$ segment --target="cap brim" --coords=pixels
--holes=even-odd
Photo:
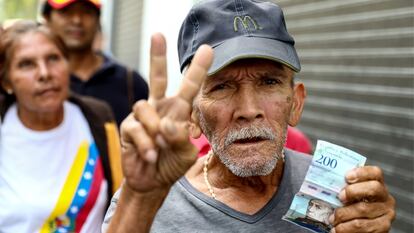
[[[214,47],[214,57],[212,65],[208,72],[208,76],[216,73],[228,65],[240,59],[253,58],[267,59],[284,64],[296,72],[299,72],[301,68],[298,56],[294,47],[290,44],[280,41],[267,38],[251,37],[241,36],[243,37],[238,37],[225,41],[225,42]]]
[[[63,1],[49,0],[48,2],[50,6],[54,9],[58,10],[62,9],[67,6],[75,2],[77,2],[77,0],[69,0]],[[89,3],[95,7],[99,10],[101,5],[95,1],[84,1]]]

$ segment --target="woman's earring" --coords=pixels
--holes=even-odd
[[[7,94],[12,95],[13,94],[13,90],[12,89],[8,89],[6,90]]]

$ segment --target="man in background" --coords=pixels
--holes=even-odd
[[[101,0],[46,0],[43,6],[42,12],[47,24],[56,34],[60,36],[67,47],[69,52],[69,60],[71,72],[71,90],[79,94],[92,96],[106,101],[111,107],[118,124],[130,113],[132,105],[135,101],[148,98],[148,86],[144,79],[137,73],[118,63],[114,59],[94,50],[93,44],[100,27],[99,18],[100,18]]]

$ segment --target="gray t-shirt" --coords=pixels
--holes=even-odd
[[[151,228],[151,232],[161,233],[168,232],[257,232],[270,232],[293,233],[308,232],[308,231],[292,223],[282,220],[283,215],[287,212],[294,196],[299,190],[305,176],[312,157],[286,149],[285,152],[285,165],[282,180],[278,190],[269,202],[260,210],[256,214],[250,215],[239,212],[220,202],[198,191],[183,177],[173,185],[163,204],[155,217],[153,224]],[[113,199],[104,221],[103,232],[106,230],[106,225],[110,220],[116,207],[117,197],[117,193]]]

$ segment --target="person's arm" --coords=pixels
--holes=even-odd
[[[363,167],[357,168],[349,172],[346,177],[348,184],[339,194],[339,198],[346,206],[336,209],[334,214],[330,219],[331,223],[335,226],[334,231],[336,233],[367,232],[389,232],[392,222],[395,218],[395,200],[388,192],[384,182],[382,172],[380,168],[373,166],[367,166]]]
[[[166,51],[165,39],[161,34],[152,36],[150,58],[150,92],[148,101],[140,100],[133,106],[133,112],[121,123],[122,168],[125,179],[117,205],[114,211],[110,209],[105,222],[108,226],[107,233],[149,232],[155,216],[163,201],[167,195],[171,186],[194,164],[198,152],[195,146],[189,141],[189,123],[193,100],[197,94],[212,62],[212,49],[208,46],[201,46],[196,53],[188,70],[185,75],[180,89],[176,96],[165,98],[165,91],[167,86]]]
[[[150,232],[151,224],[167,193],[168,193],[168,189],[161,191],[156,191],[144,193],[137,193],[127,187],[124,187],[118,199],[115,200],[114,205],[110,207],[104,221],[103,232],[109,232],[107,233],[116,232]]]

